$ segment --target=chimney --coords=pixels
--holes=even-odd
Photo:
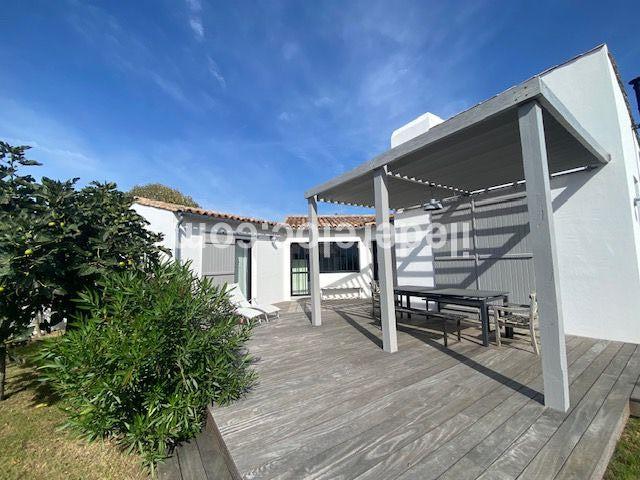
[[[427,112],[394,131],[391,136],[391,147],[393,148],[414,138],[426,132],[435,126],[443,122],[443,119],[429,112]]]

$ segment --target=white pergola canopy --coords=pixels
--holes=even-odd
[[[384,351],[397,352],[396,324],[391,247],[389,227],[389,210],[421,205],[430,199],[479,194],[493,187],[525,181],[537,295],[539,300],[540,328],[545,404],[560,411],[569,409],[569,395],[565,339],[550,183],[550,176],[556,173],[605,165],[611,158],[546,85],[542,77],[537,76],[435,126],[426,132],[380,155],[352,170],[306,192],[309,205],[310,234],[311,314],[313,326],[321,325],[318,248],[317,201],[375,207],[378,244],[378,264],[380,283],[380,310]]]
[[[544,130],[546,141],[549,173],[553,174],[583,167],[600,166],[608,161],[608,155],[586,131],[547,87],[539,76],[530,80],[482,103],[432,128],[427,132],[382,154],[352,170],[306,192],[306,198],[315,197],[320,201],[368,207],[374,208],[373,178],[376,170],[384,168],[388,177],[389,204],[392,209],[405,208],[423,203],[431,198],[444,198],[460,194],[472,194],[493,187],[525,180],[517,106],[536,100],[542,107]]]

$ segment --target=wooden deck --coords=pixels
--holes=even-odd
[[[380,350],[381,332],[370,316],[369,302],[323,302],[323,327],[313,328],[299,304],[290,304],[290,311],[277,320],[257,328],[250,344],[260,382],[246,398],[227,407],[212,409],[213,416],[239,472],[247,479],[323,478],[330,479],[509,479],[600,478],[629,412],[629,399],[640,374],[640,350],[634,345],[575,337],[568,338],[567,347],[571,387],[571,410],[565,415],[544,408],[542,401],[542,378],[539,358],[529,351],[528,342],[516,340],[500,348],[480,346],[480,329],[473,325],[463,331],[463,341],[458,344],[452,335],[448,349],[443,348],[438,326],[425,324],[424,320],[400,320],[398,336],[399,352],[390,355]]]

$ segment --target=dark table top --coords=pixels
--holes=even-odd
[[[417,296],[433,296],[469,298],[478,299],[486,299],[500,297],[510,294],[509,292],[503,291],[481,290],[473,289],[451,288],[446,288],[440,289],[431,287],[415,286],[408,285],[404,286],[398,286],[394,288],[395,293],[400,294],[414,294]]]

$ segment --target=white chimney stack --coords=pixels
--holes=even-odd
[[[394,131],[391,136],[391,147],[393,148],[414,138],[426,132],[435,126],[443,122],[444,120],[436,115],[429,112],[427,112]]]

